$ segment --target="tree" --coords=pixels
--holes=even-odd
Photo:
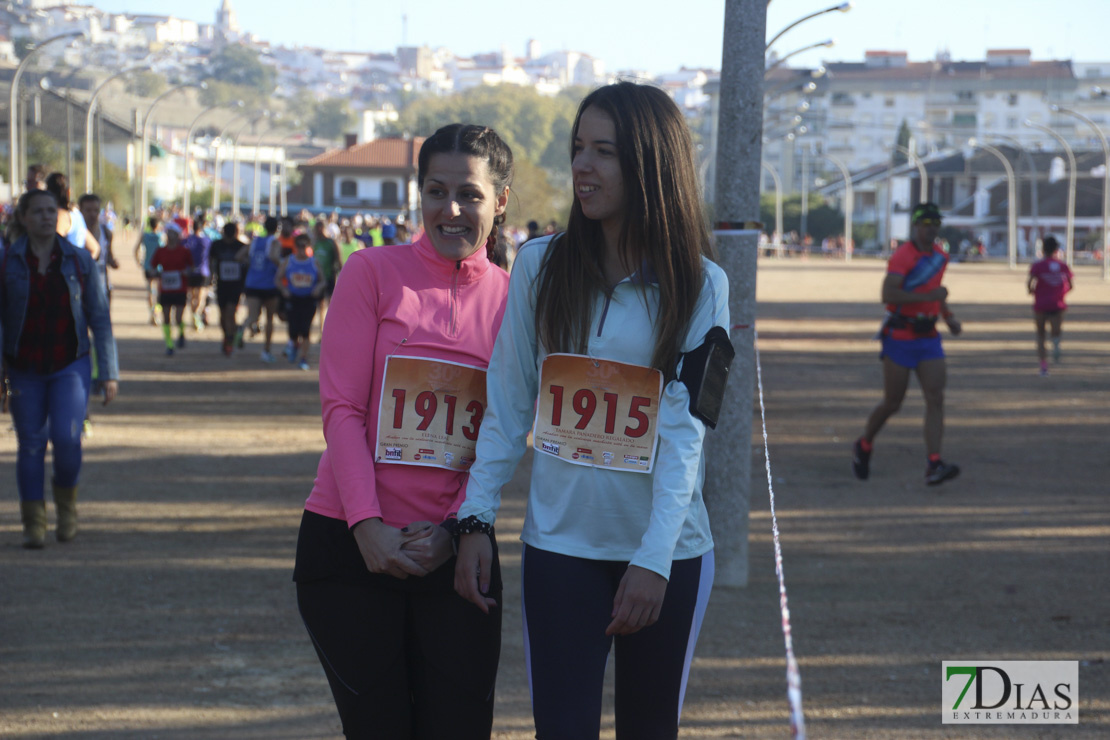
[[[316,104],[309,120],[309,126],[314,137],[329,139],[336,139],[342,136],[354,119],[348,103],[346,99],[338,98],[331,98]]]
[[[167,87],[167,82],[164,76],[148,70],[135,75],[132,80],[133,88],[136,95],[145,98],[154,98],[161,94]]]
[[[241,45],[228,45],[210,57],[208,66],[207,89],[201,92],[200,101],[206,106],[229,105],[241,99],[252,107],[265,105],[276,88],[277,73],[275,69],[263,63],[257,51]]]
[[[809,209],[807,217],[807,230],[814,240],[818,242],[828,236],[842,235],[844,227],[844,215],[841,211],[826,204],[820,194],[809,194]],[[801,220],[801,195],[792,195],[784,198],[783,207],[783,228],[785,232],[799,231]],[[775,222],[775,197],[773,193],[764,193],[760,200],[761,221],[768,226],[764,228],[770,233]]]
[[[292,96],[285,101],[285,111],[288,117],[299,120],[306,123],[312,121],[316,109],[317,101],[313,93],[307,88],[301,87],[296,90]]]
[[[205,107],[220,106],[230,106],[241,100],[249,108],[261,107],[267,100],[267,96],[262,95],[255,89],[214,80],[206,80],[207,88],[199,92],[198,98]]]
[[[544,97],[533,89],[511,85],[476,87],[456,95],[440,98],[426,98],[413,102],[404,109],[394,130],[420,136],[428,136],[441,126],[456,122],[479,123],[492,127],[512,149],[515,158],[524,157],[546,168],[569,170],[569,136],[577,102],[568,96]]]
[[[31,127],[27,134],[27,143],[26,162],[33,164],[42,164],[46,169],[48,173],[57,171],[64,172],[66,168],[65,150],[62,144],[39,128]]]
[[[34,47],[35,43],[30,37],[20,37],[14,40],[14,51],[19,61],[25,59]]]
[[[559,189],[552,184],[546,172],[526,158],[514,158],[514,175],[508,207],[506,213],[506,219],[509,224],[521,225],[530,220],[534,220],[542,224],[553,220],[559,223],[565,223],[569,214],[571,192],[569,188]]]
[[[209,77],[219,82],[252,89],[263,95],[271,95],[276,87],[276,70],[262,63],[258,52],[243,45],[227,45],[210,57],[209,64]]]
[[[896,145],[904,149],[908,149],[912,136],[907,121],[903,119],[896,138]],[[893,166],[898,167],[904,165],[908,162],[908,156],[896,147],[892,153],[892,157],[891,161]]]

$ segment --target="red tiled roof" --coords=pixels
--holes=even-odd
[[[417,156],[425,137],[415,137],[411,139],[389,138],[377,139],[345,149],[330,150],[307,161],[303,166],[387,169],[415,169],[417,165]]]

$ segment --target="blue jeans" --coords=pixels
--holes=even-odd
[[[16,474],[20,500],[35,501],[44,499],[46,446],[48,438],[53,447],[54,484],[60,487],[71,487],[77,484],[82,460],[81,437],[90,389],[91,361],[87,354],[61,370],[48,375],[25,372],[9,368],[8,373],[12,393],[10,407],[18,441]]]

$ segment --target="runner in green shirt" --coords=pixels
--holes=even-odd
[[[342,266],[342,259],[339,248],[334,240],[326,236],[325,229],[325,222],[322,218],[316,220],[314,227],[314,237],[313,256],[319,268],[325,285],[324,292],[319,302],[320,329],[322,333],[325,312],[335,287],[337,275]]]

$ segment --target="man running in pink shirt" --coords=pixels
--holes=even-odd
[[[1047,354],[1045,345],[1046,323],[1051,329],[1051,339],[1053,347],[1053,362],[1060,362],[1060,345],[1063,315],[1066,310],[1065,295],[1073,288],[1073,273],[1064,261],[1055,258],[1060,245],[1054,236],[1049,236],[1044,239],[1042,247],[1043,258],[1031,265],[1027,285],[1028,292],[1035,297],[1033,308],[1037,339],[1037,351],[1040,364],[1040,376],[1048,376]]]

